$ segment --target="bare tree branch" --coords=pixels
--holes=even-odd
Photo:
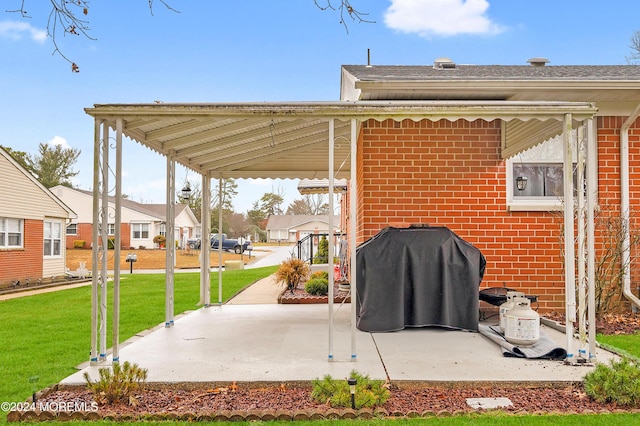
[[[635,65],[640,58],[640,31],[636,31],[631,38],[631,45],[629,46],[632,50],[632,53],[628,56],[626,56],[626,59],[629,64]]]
[[[334,7],[334,2],[337,3],[337,0],[314,0],[314,4],[322,11],[328,10],[339,11],[340,18],[340,22],[348,33],[348,25],[344,17],[350,17],[353,22],[364,23],[376,23],[365,18],[369,15],[356,9],[350,4],[350,0],[339,0],[339,5]]]

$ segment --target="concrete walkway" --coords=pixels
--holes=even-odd
[[[272,275],[258,281],[245,289],[225,303],[229,305],[242,305],[265,304],[278,304],[278,296],[282,293],[285,288],[285,285],[281,283],[276,283],[274,275]]]

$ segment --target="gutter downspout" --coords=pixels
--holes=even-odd
[[[640,300],[631,291],[630,264],[630,231],[629,227],[630,221],[630,204],[629,181],[630,172],[629,171],[629,130],[632,125],[640,115],[640,105],[638,105],[629,117],[625,120],[620,129],[620,168],[621,190],[621,216],[624,228],[624,239],[623,244],[624,250],[622,254],[623,276],[623,293],[625,297],[640,308]]]

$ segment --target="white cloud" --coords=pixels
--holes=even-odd
[[[422,37],[437,36],[452,36],[460,34],[494,34],[504,31],[503,27],[493,22],[486,14],[489,7],[489,0],[391,0],[391,5],[385,13],[385,24],[392,29],[408,33],[416,33]]]
[[[69,146],[66,139],[60,136],[54,136],[52,139],[47,141],[47,144],[54,146],[59,145],[64,149],[68,149],[70,147]]]
[[[19,40],[26,36],[37,42],[42,43],[47,39],[47,31],[33,27],[28,22],[10,21],[0,21],[0,37],[6,38],[12,40]]]

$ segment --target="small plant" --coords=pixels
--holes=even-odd
[[[285,283],[287,287],[292,293],[301,281],[305,280],[309,277],[310,271],[309,265],[304,262],[303,260],[295,258],[291,258],[282,262],[275,274],[276,283]]]
[[[93,392],[95,401],[101,404],[112,404],[118,401],[122,401],[132,405],[136,405],[137,401],[134,394],[141,384],[145,382],[147,378],[147,369],[140,368],[136,363],[132,364],[126,361],[122,364],[118,363],[114,363],[112,368],[99,368],[99,374],[100,378],[97,382],[92,382],[87,372],[84,373],[84,377],[87,384],[88,389]]]
[[[350,374],[349,378],[356,379],[355,404],[356,409],[365,408],[371,408],[382,405],[389,398],[390,394],[384,381],[370,379],[368,375],[362,375],[353,369]],[[328,403],[333,407],[351,407],[351,398],[350,389],[346,379],[338,380],[333,379],[330,375],[326,375],[322,380],[316,379],[312,382],[313,388],[311,396],[316,401],[322,403]]]
[[[316,271],[311,274],[310,279],[319,278],[327,280],[329,279],[329,275],[328,272],[324,271]]]
[[[314,278],[312,277],[305,285],[305,290],[308,294],[312,295],[325,296],[328,294],[328,279],[322,278],[317,278],[319,277]]]
[[[153,241],[156,245],[157,243],[159,247],[162,248],[165,246],[166,242],[166,237],[162,235],[156,235],[153,239]]]
[[[313,260],[313,264],[321,264],[328,263],[328,254],[329,242],[327,238],[323,235],[320,240],[318,244],[318,250]]]
[[[85,244],[85,241],[83,240],[74,240],[73,243],[73,248],[76,249],[80,249],[84,248]]]
[[[640,369],[638,363],[627,358],[623,357],[620,361],[611,360],[609,365],[599,363],[593,371],[585,375],[584,382],[585,392],[599,403],[614,402],[619,405],[626,406],[637,406],[640,402]]]

